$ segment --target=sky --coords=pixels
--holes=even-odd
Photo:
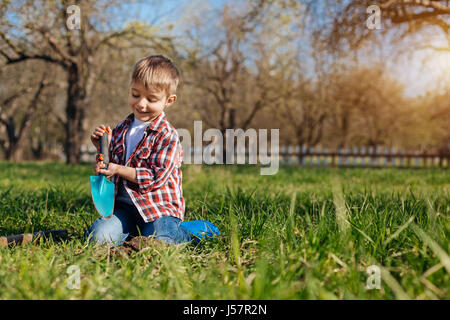
[[[124,17],[129,20],[139,20],[151,23],[152,21],[156,21],[158,25],[172,24],[177,25],[181,19],[186,18],[185,13],[189,10],[195,12],[196,7],[201,8],[209,7],[213,9],[220,9],[229,0],[165,0],[161,1],[147,0],[148,1],[143,0],[139,1],[136,1],[132,4],[128,4],[124,5],[125,10],[123,11],[127,13]]]
[[[436,47],[444,47],[447,45],[444,37],[436,33],[434,37],[421,36],[411,41],[405,41],[399,44],[394,42],[386,37],[380,44],[368,45],[365,51],[361,51],[360,56],[366,55],[361,60],[366,67],[371,64],[375,64],[385,65],[392,75],[405,85],[404,95],[410,97],[417,97],[425,94],[429,91],[436,91],[443,93],[449,88],[450,82],[450,52],[427,49],[413,48],[414,44],[417,48],[419,43],[429,43]],[[427,38],[422,40],[421,38]]]

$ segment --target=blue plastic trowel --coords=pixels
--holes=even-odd
[[[109,218],[113,215],[114,205],[115,185],[110,181],[102,173],[97,176],[91,176],[90,181],[92,198],[96,209],[103,218]],[[108,144],[108,135],[105,131],[100,140],[100,151],[96,158],[100,161],[104,160],[103,161],[107,168],[109,163]]]

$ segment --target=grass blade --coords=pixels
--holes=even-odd
[[[402,300],[412,300],[409,296],[398,282],[390,273],[386,268],[380,268],[383,281],[385,282],[394,293],[397,299]]]
[[[390,236],[389,236],[387,240],[386,240],[384,245],[386,246],[394,239],[404,230],[412,223],[415,217],[413,215],[412,217],[396,231]]]
[[[414,224],[411,225],[411,226],[413,230],[425,244],[427,244],[430,248],[436,255],[441,261],[448,273],[450,274],[450,258],[446,252],[441,248],[437,242],[436,242],[427,234],[420,228]]]

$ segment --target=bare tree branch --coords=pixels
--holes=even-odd
[[[3,32],[0,32],[0,36],[4,41],[14,52],[18,57],[13,58],[4,51],[0,49],[0,53],[6,58],[8,64],[12,64],[20,62],[31,59],[38,59],[53,63],[59,64],[60,65],[65,66],[64,60],[57,59],[45,54],[31,54],[27,53],[23,50],[14,45],[11,40],[9,40]]]
[[[41,29],[40,31],[43,36],[47,41],[52,49],[58,54],[62,57],[63,60],[68,62],[75,63],[76,63],[76,60],[66,52],[58,41],[52,37],[49,31],[47,30]]]

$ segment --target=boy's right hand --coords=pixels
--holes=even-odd
[[[95,174],[97,177],[100,173],[99,170],[105,168],[106,166],[103,161],[98,161],[100,162],[96,162],[93,167],[94,169]]]
[[[94,131],[91,136],[91,140],[93,144],[96,148],[98,153],[100,152],[100,139],[101,137],[105,132],[106,129],[108,136],[108,146],[109,146],[111,141],[112,135],[112,131],[110,127],[109,126],[101,125],[94,129]]]

